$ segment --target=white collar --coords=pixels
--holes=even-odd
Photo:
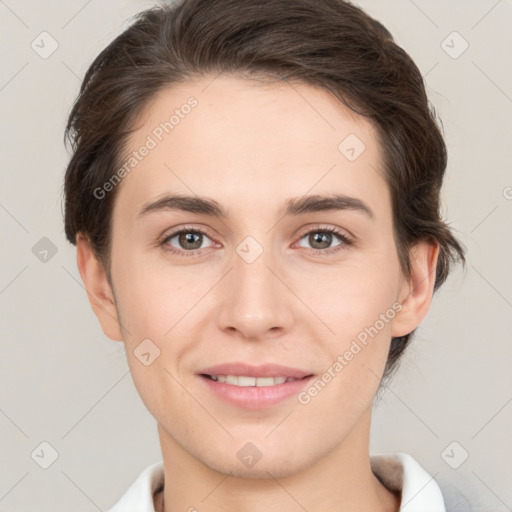
[[[375,454],[370,457],[372,471],[387,488],[392,491],[401,491],[401,501],[400,512],[446,512],[441,491],[436,481],[408,454],[399,452],[395,454]],[[158,462],[145,469],[133,483],[118,502],[106,512],[155,512],[153,502],[153,495],[164,485],[164,471],[162,462]]]
[[[442,494],[437,482],[425,471],[415,459],[406,453],[399,452],[394,454],[375,454],[370,457],[371,470],[383,484],[387,488],[392,491],[401,491],[401,497],[400,512],[446,512]]]

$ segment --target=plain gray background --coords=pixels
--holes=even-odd
[[[1,41],[0,98],[2,129],[0,216],[2,239],[0,286],[1,335],[0,386],[0,511],[65,511],[86,512],[105,509],[114,503],[144,468],[161,458],[155,423],[137,395],[128,371],[123,346],[106,338],[91,310],[76,267],[75,250],[64,238],[61,208],[62,179],[68,156],[62,141],[65,122],[84,73],[95,56],[128,25],[128,18],[153,3],[130,0],[54,1],[0,0],[0,37]],[[479,497],[475,510],[512,511],[512,443],[510,437],[512,422],[512,265],[511,220],[512,214],[512,2],[508,0],[455,1],[433,0],[362,0],[355,2],[385,24],[418,65],[426,79],[429,96],[442,120],[449,152],[449,163],[443,196],[445,216],[469,251],[467,272],[457,269],[435,298],[432,309],[375,412],[371,446],[372,453],[404,451],[416,458],[444,489],[448,482]],[[53,39],[59,45],[50,56],[44,54],[52,49]]]

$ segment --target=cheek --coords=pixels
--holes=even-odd
[[[393,320],[401,307],[397,302],[398,286],[400,275],[398,261],[389,258],[388,262],[382,260],[373,265],[367,264],[358,267],[346,268],[332,274],[332,279],[323,287],[323,293],[311,287],[308,295],[318,314],[334,333],[322,337],[322,352],[329,354],[326,370],[331,372],[324,377],[326,381],[337,383],[329,386],[337,395],[335,399],[338,404],[342,401],[351,402],[358,397],[365,402],[371,396],[378,386],[380,378],[384,370],[390,346]]]
[[[323,282],[315,280],[314,285],[305,285],[304,293],[308,297],[308,301],[317,309],[330,324],[337,337],[341,340],[354,337],[364,329],[374,325],[379,318],[391,308],[397,299],[399,278],[398,264],[381,261],[376,263],[340,268],[331,272]]]
[[[317,346],[310,349],[320,352],[325,365],[322,372],[312,384],[299,398],[300,404],[306,404],[321,415],[328,415],[332,423],[338,425],[352,425],[371,404],[379,385],[381,377],[384,371],[390,347],[392,322],[397,312],[397,303],[388,283],[377,283],[367,277],[352,281],[345,280],[343,288],[334,287],[330,290],[335,301],[316,298],[315,305],[324,304],[324,309],[319,313],[335,334],[323,336]]]
[[[185,403],[188,398],[178,383],[183,381],[180,365],[183,361],[183,355],[192,349],[191,336],[187,329],[193,320],[192,298],[196,303],[205,290],[199,290],[200,286],[183,286],[187,281],[193,283],[195,279],[185,280],[169,269],[165,272],[134,258],[119,267],[116,275],[120,318],[125,329],[124,340],[127,357],[134,383],[143,401],[151,413],[158,418],[169,407],[169,403]]]
[[[184,282],[183,276],[169,268],[165,269],[151,265],[141,257],[128,258],[124,257],[116,269],[115,282],[116,295],[119,305],[119,311],[125,332],[125,342],[136,343],[139,338],[163,339],[176,322],[185,314],[188,301],[187,297],[198,293],[194,288],[194,279],[188,279],[188,286],[183,286]]]

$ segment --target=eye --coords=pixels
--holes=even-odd
[[[206,232],[198,228],[193,228],[184,227],[167,235],[159,242],[163,249],[172,253],[185,256],[197,256],[202,254],[202,250],[217,244],[211,240]],[[318,227],[303,234],[299,240],[298,245],[315,254],[328,254],[340,251],[353,243],[350,237],[343,232],[335,228],[318,226]],[[306,240],[310,247],[305,246],[300,243],[302,240]],[[331,245],[337,238],[340,242],[333,246]],[[206,239],[214,243],[208,245]]]
[[[320,225],[318,228],[309,231],[302,236],[300,240],[306,239],[311,246],[310,249],[315,253],[329,253],[336,252],[353,243],[351,239],[344,233],[334,228],[328,227],[321,228]],[[335,238],[339,238],[340,242],[334,246],[330,246]]]
[[[160,244],[164,249],[174,253],[186,255],[194,255],[195,252],[208,247],[208,245],[204,245],[205,238],[209,239],[207,233],[197,228],[192,229],[186,228],[182,228],[164,237],[160,243]]]

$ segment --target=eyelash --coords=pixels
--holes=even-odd
[[[328,233],[336,235],[340,239],[341,243],[331,248],[324,249],[303,248],[307,251],[315,255],[329,255],[341,251],[344,247],[352,245],[354,243],[352,239],[344,233],[335,228],[329,227],[321,227],[319,226],[300,235],[299,241],[305,237],[313,233]],[[204,249],[186,250],[178,250],[167,244],[174,237],[183,233],[189,233],[200,234],[205,236],[211,238],[205,231],[199,228],[192,228],[184,227],[164,237],[158,242],[162,249],[176,255],[188,257],[201,256]]]

